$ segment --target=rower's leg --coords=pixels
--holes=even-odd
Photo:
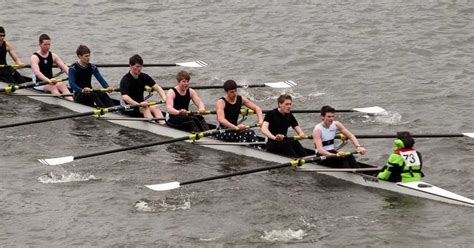
[[[154,105],[156,106],[151,106],[150,109],[155,118],[164,118],[162,113],[158,106]],[[164,125],[167,123],[163,120],[158,120],[158,122],[160,125]]]
[[[66,85],[62,82],[59,82],[55,84],[56,87],[58,91],[62,93],[60,94],[71,94],[69,90]],[[72,96],[67,96],[65,97],[64,98],[71,101],[74,101]]]

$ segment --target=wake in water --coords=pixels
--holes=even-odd
[[[191,208],[191,202],[189,196],[179,196],[177,197],[167,197],[161,200],[152,200],[142,199],[138,201],[134,204],[134,207],[137,212],[163,212],[172,211],[187,210]]]
[[[386,111],[381,113],[375,114],[370,114],[362,115],[361,118],[363,118],[362,122],[365,123],[373,123],[384,124],[393,125],[408,124],[408,122],[402,122],[402,115],[396,112]]]
[[[72,182],[83,182],[96,180],[100,180],[100,179],[91,174],[88,173],[83,175],[79,173],[75,173],[71,172],[66,174],[61,174],[57,175],[52,172],[48,173],[48,174],[38,177],[38,181],[41,183],[46,184],[71,183]]]

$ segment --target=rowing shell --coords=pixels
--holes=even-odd
[[[321,171],[317,173],[323,174],[364,186],[376,188],[413,196],[447,203],[474,207],[474,200],[459,195],[424,182],[400,183],[395,183],[386,181],[378,180],[377,177],[359,172],[343,172]],[[288,161],[292,160],[289,158],[244,146],[218,145],[220,143],[225,144],[225,142],[209,138],[203,138],[202,142],[212,142],[212,145],[202,144],[202,146],[217,150],[223,151],[276,163],[280,163],[283,161]],[[115,124],[149,132],[159,135],[173,138],[177,138],[189,135],[186,132],[168,127],[145,121],[138,121],[120,120],[121,114],[111,113],[107,115],[113,118],[107,121]],[[58,98],[52,97],[41,97],[44,93],[29,89],[25,89],[32,93],[28,97],[44,103],[52,104],[61,106],[76,112],[86,112],[95,109],[84,105]],[[315,164],[306,164],[296,170],[309,172],[326,167]],[[375,167],[365,164],[360,164],[364,167]],[[0,82],[1,87],[7,86],[7,84]]]
[[[343,180],[353,182],[353,183],[368,187],[377,188],[390,191],[422,198],[448,203],[467,206],[474,207],[474,200],[468,198],[443,189],[428,183],[420,181],[415,182],[401,183],[402,182],[395,183],[383,180],[380,180],[375,176],[369,174],[359,173],[353,173],[349,172],[345,173],[337,172],[324,172],[323,174],[329,175]],[[323,166],[315,164],[306,164],[300,167],[295,170],[302,172],[308,172],[320,170],[322,168],[328,168]],[[358,163],[364,166],[365,164]]]

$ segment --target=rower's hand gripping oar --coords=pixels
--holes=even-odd
[[[59,79],[55,78],[53,78],[47,81],[33,82],[17,85],[10,85],[4,88],[0,88],[0,92],[4,92],[8,94],[11,93],[12,93],[20,89],[36,87],[36,86],[40,86],[48,84],[55,84],[59,82],[65,81],[68,79],[66,78]]]
[[[102,108],[87,112],[74,114],[48,118],[36,120],[28,121],[17,123],[8,124],[0,125],[0,129],[4,128],[20,126],[26,125],[46,122],[58,120],[74,118],[86,116],[91,116],[93,115],[98,116],[105,115],[106,113],[119,111],[124,110],[132,109],[140,107],[139,103],[136,105],[123,105],[125,106],[120,105],[112,107],[106,108]],[[150,102],[149,105],[150,106],[158,104],[157,102]]]
[[[206,62],[202,60],[196,60],[194,61],[187,62],[173,63],[165,63],[149,64],[145,64],[142,66],[149,67],[172,67],[176,66],[185,67],[195,68],[206,67],[210,65]],[[101,67],[128,67],[131,65],[127,64],[95,64],[96,66]],[[13,65],[0,65],[0,68],[7,67],[11,67],[14,69],[20,69],[20,66],[16,64],[11,64]],[[27,64],[22,68],[31,68],[31,65]],[[71,64],[65,64],[70,68]],[[52,66],[57,67],[56,63]]]
[[[230,128],[226,129],[216,129],[202,132],[185,136],[178,138],[161,141],[148,143],[143,144],[134,146],[120,148],[114,149],[82,155],[74,157],[75,156],[69,156],[56,158],[44,159],[38,159],[42,164],[49,165],[58,165],[67,163],[84,158],[93,157],[108,154],[131,150],[153,146],[168,144],[181,141],[190,140],[196,140],[200,139],[204,137],[211,136],[220,133],[235,130],[241,130],[238,128]],[[250,128],[259,126],[255,124],[253,125],[246,126],[246,128]]]
[[[300,167],[306,163],[321,161],[327,158],[332,157],[343,156],[347,156],[355,152],[351,152],[343,153],[341,152],[339,155],[314,157],[309,157],[292,160],[290,162],[269,166],[263,167],[242,171],[221,175],[198,179],[182,182],[178,182],[176,181],[167,183],[148,185],[144,185],[148,188],[155,191],[165,191],[179,188],[180,186],[219,179],[248,174],[264,171],[282,168],[290,166],[293,168],[297,168]]]

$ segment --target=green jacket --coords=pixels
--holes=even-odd
[[[420,181],[423,176],[422,170],[422,158],[420,153],[413,148],[404,148],[404,145],[402,141],[397,139],[394,143],[394,152],[390,156],[385,166],[383,171],[378,174],[378,179],[385,180],[395,182],[407,182]]]

